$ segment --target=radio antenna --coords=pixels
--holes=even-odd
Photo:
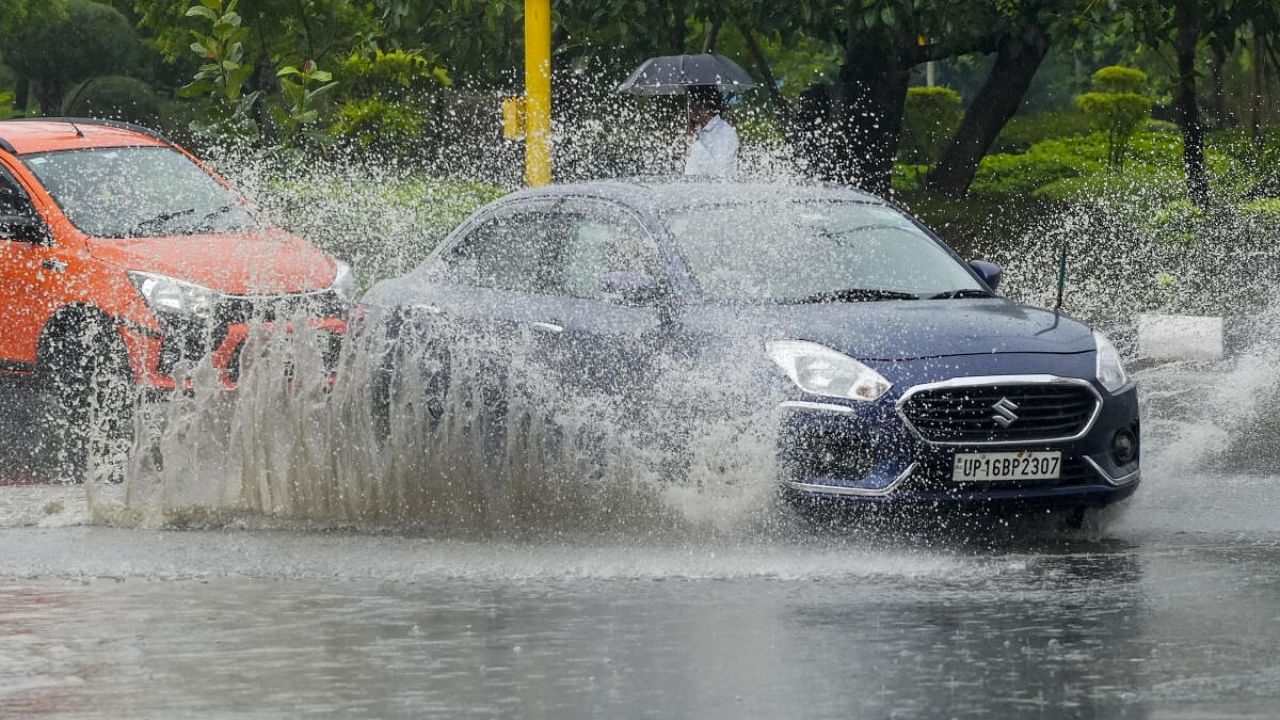
[[[84,138],[84,134],[81,129],[77,126],[75,122],[71,121],[68,122],[76,133],[77,138]]]

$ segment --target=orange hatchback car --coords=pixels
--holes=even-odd
[[[140,390],[175,390],[175,372],[185,363],[212,363],[224,388],[237,382],[240,350],[253,325],[303,321],[325,331],[327,360],[336,364],[346,313],[357,289],[351,269],[304,240],[266,222],[227,182],[189,153],[150,130],[128,124],[86,119],[34,119],[0,121],[0,374],[31,381],[50,402],[43,416],[56,426],[46,434],[62,468],[73,475],[82,474],[94,440],[126,437]]]

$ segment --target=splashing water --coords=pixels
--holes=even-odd
[[[715,389],[733,386],[731,371],[719,366],[709,377],[690,376],[683,362],[658,370],[659,397],[644,405],[607,393],[581,396],[562,392],[560,381],[519,353],[493,363],[510,349],[450,343],[447,360],[452,370],[447,393],[435,385],[439,362],[430,347],[418,348],[389,377],[377,342],[386,332],[376,325],[351,341],[335,378],[326,374],[316,331],[259,336],[236,391],[197,392],[157,405],[139,430],[124,492],[99,492],[93,511],[99,521],[152,524],[222,521],[244,515],[319,526],[351,524],[459,532],[592,532],[661,533],[698,528],[727,529],[764,520],[774,494],[773,419],[757,410],[775,405],[760,397],[749,407],[742,397]],[[197,387],[205,387],[211,368],[192,373]],[[496,371],[503,375],[497,386],[482,382]]]
[[[349,341],[336,379],[326,375],[314,332],[304,331],[258,339],[259,350],[234,393],[219,392],[208,367],[187,368],[198,391],[151,406],[139,418],[125,486],[89,485],[93,514],[99,521],[161,525],[252,518],[298,524],[415,527],[455,531],[634,531],[658,534],[693,527],[760,529],[775,514],[775,422],[765,398],[749,404],[720,389],[732,385],[733,367],[690,374],[675,361],[660,372],[654,407],[676,407],[695,431],[674,431],[653,408],[640,411],[621,395],[570,399],[527,358],[508,357],[501,421],[493,419],[492,388],[461,382],[433,405],[430,372],[399,373],[387,400],[388,428],[375,415],[381,349]],[[1052,306],[1057,253],[1065,244],[1070,258],[1066,311],[1107,330],[1130,353],[1138,311],[1230,312],[1254,318],[1239,343],[1254,350],[1220,365],[1176,364],[1143,370],[1146,475],[1184,473],[1211,463],[1244,437],[1261,438],[1253,419],[1265,415],[1278,361],[1265,341],[1280,324],[1271,312],[1257,313],[1276,254],[1258,227],[1226,223],[1197,243],[1173,242],[1136,231],[1107,207],[1077,209],[1037,220],[1023,237],[985,254],[1005,264],[1008,295],[1023,302]],[[475,119],[459,116],[438,134],[458,136],[412,161],[367,162],[338,155],[310,166],[225,149],[213,153],[216,163],[269,214],[353,266],[365,280],[406,273],[472,208],[518,184],[520,155],[493,133],[460,130]],[[678,107],[655,113],[651,107],[597,97],[592,111],[556,120],[560,179],[670,172],[679,168]],[[777,145],[748,143],[744,174],[798,178],[796,162]],[[478,367],[506,348],[454,347],[453,362]],[[425,353],[413,363],[420,370],[433,362]],[[728,357],[743,357],[759,348],[737,348]],[[1218,391],[1199,392],[1210,381]]]

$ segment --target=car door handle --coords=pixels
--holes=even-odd
[[[548,322],[535,321],[528,324],[535,331],[541,333],[555,335],[561,334],[564,330],[563,326]]]
[[[440,307],[428,304],[419,304],[411,306],[413,310],[422,312],[434,316],[442,315],[443,311]]]
[[[66,262],[52,259],[44,259],[41,264],[43,268],[56,272],[62,272],[66,270],[68,266]]]

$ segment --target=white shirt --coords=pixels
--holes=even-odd
[[[737,174],[737,153],[739,145],[738,135],[733,127],[719,116],[715,115],[710,118],[694,135],[690,142],[686,158],[684,175],[723,176]]]

